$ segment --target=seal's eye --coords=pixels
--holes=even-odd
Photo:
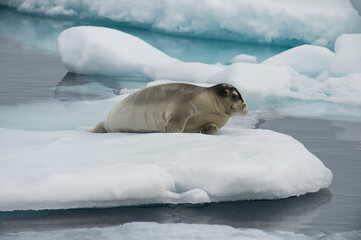
[[[239,97],[235,94],[232,94],[231,97],[232,100],[235,100]]]

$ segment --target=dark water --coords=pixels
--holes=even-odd
[[[334,231],[338,232],[354,230],[361,230],[361,123],[357,122],[334,121],[314,119],[306,119],[287,117],[284,118],[270,119],[261,125],[261,128],[269,129],[290,135],[305,145],[308,150],[315,155],[332,171],[334,178],[329,190],[332,196],[329,203],[322,206],[316,210],[314,218],[299,231],[312,232],[316,230],[325,232],[330,231]]]
[[[293,231],[311,234],[320,232],[327,233],[361,230],[361,123],[357,122],[335,121],[315,119],[306,119],[287,117],[266,119],[258,127],[284,133],[292,136],[305,145],[307,149],[318,157],[334,174],[333,182],[329,189],[324,189],[317,193],[309,194],[299,197],[273,201],[246,201],[217,203],[194,205],[158,205],[135,207],[125,207],[102,209],[70,209],[64,210],[0,212],[0,233],[33,230],[61,229],[83,227],[98,227],[109,226],[136,221],[149,221],[163,223],[187,223],[220,224],[238,227]],[[81,76],[69,74],[61,64],[55,52],[40,50],[31,46],[29,47],[0,37],[0,104],[16,104],[49,99],[70,100],[97,99],[117,94],[124,88],[140,88],[145,86],[147,79],[125,79],[97,76]],[[96,84],[92,89],[91,84]]]
[[[102,209],[83,209],[44,211],[23,211],[0,213],[0,222],[1,232],[56,229],[86,227],[100,227],[116,225],[134,221],[147,222],[170,223],[186,223],[219,224],[247,228],[277,229],[294,231],[296,226],[304,224],[302,218],[307,219],[321,206],[330,202],[332,195],[328,190],[324,189],[317,193],[294,198],[285,199],[276,201],[246,201],[191,205],[184,204],[180,205],[159,205],[136,207],[125,207]]]
[[[61,78],[66,74],[67,70],[62,65],[59,59],[56,55],[44,52],[40,52],[35,49],[25,47],[19,43],[0,38],[0,105],[22,103],[37,100],[42,100],[54,97],[54,88]]]

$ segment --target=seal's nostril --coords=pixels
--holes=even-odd
[[[243,107],[247,107],[248,106],[244,103],[243,102]]]

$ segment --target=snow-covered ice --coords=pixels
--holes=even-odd
[[[123,76],[137,76],[146,77],[152,79],[168,79],[186,81],[204,81],[222,68],[216,65],[211,65],[200,63],[185,63],[169,56],[140,39],[136,37],[126,33],[112,29],[97,27],[76,27],[65,30],[61,33],[57,41],[59,55],[65,67],[70,71],[75,73],[86,74],[118,75]]]
[[[345,239],[354,240],[361,238],[361,233],[357,231],[353,231],[340,233],[326,234],[321,233],[309,236],[304,234],[284,231],[275,231],[254,229],[234,228],[228,226],[220,225],[190,224],[185,224],[181,223],[175,224],[161,224],[150,222],[135,222],[117,226],[98,228],[72,229],[34,232],[28,232],[10,233],[0,236],[5,240],[35,240],[52,239],[56,240],[85,238],[90,240],[95,239],[104,239],[108,240],[119,239],[132,239],[136,240],[151,239],[173,239],[177,240],[186,239],[213,240],[223,239],[232,240],[249,240],[254,239],[263,240],[289,240],[287,239],[302,240],[322,239],[337,240]]]
[[[134,90],[128,90],[117,97],[94,101],[67,102],[52,100],[14,106],[0,106],[0,165],[0,210],[88,207],[98,207],[167,202],[174,203],[193,203],[213,201],[227,201],[245,199],[271,199],[288,197],[316,191],[331,184],[332,173],[313,155],[301,144],[291,137],[271,131],[252,129],[263,115],[261,111],[252,110],[243,118],[233,117],[218,135],[212,136],[197,134],[92,134],[84,131],[104,118],[113,106]],[[161,80],[148,85],[161,84]]]
[[[291,137],[268,130],[242,129],[226,127],[217,135],[213,136],[198,134],[134,134],[126,133],[104,134],[93,134],[81,131],[31,131],[0,129],[0,153],[1,157],[0,182],[0,210],[93,207],[145,204],[170,202],[171,203],[194,203],[214,201],[224,201],[258,199],[279,199],[317,191],[331,184],[332,174],[317,157],[312,154],[300,143]]]
[[[226,82],[231,84],[237,87],[240,91],[242,95],[245,95],[245,99],[251,95],[256,95],[263,98],[271,96],[282,97],[287,97],[292,95],[291,86],[291,76],[292,72],[288,68],[275,66],[258,64],[248,63],[234,63],[210,78],[206,81],[215,84],[221,82]]]
[[[306,100],[319,100],[361,106],[361,93],[358,87],[361,82],[357,75],[344,75],[347,80],[342,82],[344,87],[342,92],[334,88],[338,86],[332,83],[339,81],[330,77],[329,69],[334,69],[333,64],[341,59],[345,64],[350,63],[350,68],[341,68],[344,73],[353,73],[357,71],[361,40],[358,35],[344,35],[339,38],[336,45],[336,54],[326,48],[309,45],[296,47],[266,60],[262,64],[240,62],[229,65],[216,64],[188,63],[172,58],[136,37],[113,29],[94,27],[76,27],[65,30],[58,38],[58,50],[62,61],[69,70],[76,73],[89,74],[118,75],[139,75],[155,80],[163,80],[182,81],[200,83],[212,83],[227,82],[233,84],[247,97],[258,96],[280,98],[290,98]],[[353,51],[349,58],[344,56]],[[348,44],[349,40],[358,44]]]
[[[192,36],[210,37],[235,41],[245,41],[282,44],[294,44],[295,41],[326,46],[332,46],[337,37],[344,33],[361,33],[361,18],[348,0],[307,0],[289,1],[285,0],[261,1],[237,0],[225,1],[201,0],[196,2],[184,0],[180,1],[150,0],[135,1],[127,0],[105,0],[101,1],[91,0],[83,0],[79,1],[67,0],[60,1],[56,0],[47,1],[37,0],[2,0],[0,4],[15,8],[21,12],[50,16],[61,16],[75,19],[90,18],[99,21],[105,20],[126,23],[136,26],[145,27],[159,31]]]
[[[332,76],[344,76],[350,73],[361,73],[361,34],[345,34],[337,38],[335,45],[335,57],[333,57],[329,66],[329,71]]]
[[[328,49],[324,47],[315,46],[311,45],[300,45],[302,46],[295,47],[287,51],[285,51],[264,61],[263,60],[263,64],[267,64],[281,66],[289,66],[296,70],[299,73],[304,74],[310,76],[316,76],[328,68],[329,63],[334,55],[334,53]]]
[[[241,55],[238,55],[229,60],[226,64],[226,65],[230,65],[234,63],[241,62],[257,63],[258,61],[257,62],[257,58],[258,57],[244,54],[239,54]]]

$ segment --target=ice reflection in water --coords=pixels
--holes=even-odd
[[[10,232],[12,231],[43,230],[86,227],[96,227],[111,226],[131,222],[185,223],[213,224],[228,225],[233,227],[271,229],[294,231],[311,222],[318,213],[318,209],[323,205],[331,201],[332,195],[326,188],[316,193],[308,194],[302,196],[279,200],[249,201],[227,202],[205,204],[157,205],[100,209],[73,209],[61,210],[27,211],[0,212],[0,233]]]
[[[111,76],[89,75],[81,75],[68,72],[64,77],[60,83],[56,86],[55,93],[55,98],[65,101],[93,100],[108,98],[126,92],[127,89],[140,89],[146,87],[146,84],[152,80],[143,77],[131,76]]]

